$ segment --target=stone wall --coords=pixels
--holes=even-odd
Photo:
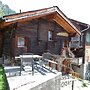
[[[59,75],[47,81],[42,83],[43,84],[40,84],[37,86],[30,89],[31,90],[60,90],[60,86],[61,88],[60,83],[61,74],[59,74]]]

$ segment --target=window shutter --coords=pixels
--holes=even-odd
[[[25,37],[25,46],[28,47],[28,37]]]
[[[18,48],[18,36],[15,36],[15,48]]]

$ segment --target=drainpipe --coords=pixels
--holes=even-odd
[[[81,31],[81,33],[82,33],[86,31],[90,28],[90,25],[88,25],[86,26],[88,27]]]
[[[85,34],[82,33],[86,32],[88,29],[89,31],[90,25],[87,25],[87,28],[86,28],[81,31],[81,35],[84,35],[83,38],[83,47],[84,51],[83,56],[83,65],[85,63]]]

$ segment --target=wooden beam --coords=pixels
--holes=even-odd
[[[61,17],[56,14],[55,18],[54,19],[55,23],[56,22],[61,26],[68,32],[71,33],[75,33],[77,31],[73,30],[72,31],[72,27],[70,27],[70,25]]]
[[[49,20],[53,20],[55,18],[55,14],[57,13],[52,13],[54,14],[47,15],[47,19]]]
[[[77,31],[72,27],[74,26],[72,26],[64,19],[58,14],[56,14],[53,20],[59,24],[61,26],[69,33],[79,33],[79,31]]]
[[[53,17],[54,13],[49,13],[51,14],[44,14],[37,16],[30,17],[26,18],[16,19],[17,20],[8,21],[3,23],[2,28],[14,23],[18,22],[22,22],[29,21],[35,19],[37,19],[43,17],[47,17],[49,19],[55,18]]]
[[[68,35],[71,37],[75,37],[76,35],[76,33],[69,33]]]
[[[35,14],[37,15],[32,15],[29,17],[27,17],[23,15],[23,18],[20,13],[20,16],[19,14],[17,18],[17,14],[15,19],[15,15],[14,18],[12,15],[11,18],[9,17],[10,18],[6,17],[6,20],[7,18],[6,22],[3,22],[5,23],[1,26],[3,27],[7,26],[13,23],[19,22],[23,22],[28,21],[42,17],[47,17],[49,21],[50,20],[53,20],[59,24],[61,26],[69,33],[76,33],[80,34],[80,30],[79,32],[78,30],[72,23],[71,24],[69,20],[64,17],[61,16],[63,15],[61,15],[57,12],[56,11],[54,12],[47,13],[41,14],[39,12],[40,15]],[[27,15],[26,13],[25,15]]]

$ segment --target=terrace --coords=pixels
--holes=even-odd
[[[23,54],[25,55],[22,56],[21,54],[20,57],[16,57],[16,58],[21,60],[21,65],[15,66],[17,65],[11,66],[7,66],[5,65],[4,67],[7,78],[10,88],[10,90],[25,90],[26,87],[27,89],[28,90],[35,90],[37,88],[38,88],[37,90],[42,90],[40,89],[46,90],[51,89],[49,90],[53,90],[54,87],[56,89],[54,90],[59,90],[56,88],[61,88],[63,87],[63,83],[60,87],[60,82],[65,83],[65,81],[63,81],[62,76],[63,78],[61,70],[62,66],[67,67],[67,66],[59,64],[61,63],[56,61],[62,61],[59,59],[61,59],[59,55],[57,57],[55,54],[52,60],[50,58],[52,57],[50,53],[48,53],[48,57],[46,53],[43,56],[35,55],[34,54],[32,58],[30,53],[30,55]],[[64,86],[72,86],[72,81],[74,81],[74,79],[68,74],[64,75],[65,76],[64,79],[67,77],[68,77],[66,81],[67,82],[69,82]],[[36,60],[34,61],[32,63],[32,60]],[[49,84],[52,83],[51,85]],[[36,58],[37,57],[39,58]]]

